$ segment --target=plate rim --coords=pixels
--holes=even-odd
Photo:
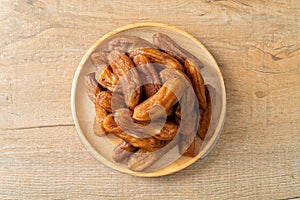
[[[218,140],[225,121],[226,109],[226,91],[223,77],[219,67],[217,63],[212,55],[204,45],[197,39],[193,36],[187,32],[177,27],[162,23],[152,22],[143,22],[141,23],[134,23],[125,25],[111,31],[105,34],[98,39],[86,52],[82,58],[76,69],[72,82],[71,93],[71,107],[72,115],[76,130],[81,142],[85,148],[96,160],[109,167],[120,172],[128,174],[135,176],[144,177],[156,177],[168,175],[180,171],[196,162],[197,160],[202,159],[213,149],[214,145]],[[220,132],[220,134],[213,134],[205,147],[194,157],[190,159],[186,162],[176,168],[171,168],[171,170],[166,170],[169,166],[163,168],[156,171],[150,172],[141,172],[127,171],[117,165],[107,161],[107,159],[102,156],[94,149],[85,136],[82,131],[80,127],[78,119],[76,114],[76,110],[75,101],[78,78],[82,70],[85,63],[91,54],[93,52],[94,52],[99,45],[108,38],[113,36],[121,32],[136,28],[142,28],[145,27],[153,27],[164,28],[172,30],[178,32],[186,37],[187,37],[197,44],[201,48],[202,48],[216,67],[216,71],[219,78],[221,82],[221,88],[222,98],[221,111],[219,121],[216,128],[213,132]]]

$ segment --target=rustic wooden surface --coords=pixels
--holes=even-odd
[[[38,0],[16,1],[0,0],[0,160],[0,199],[114,199],[159,199],[287,199],[300,198],[300,69],[299,65],[300,45],[300,4],[299,0],[258,1],[235,0],[169,1],[95,1]],[[70,95],[72,79],[76,67],[86,50],[103,34],[125,24],[145,21],[155,21],[177,26],[192,34],[202,42],[216,58],[224,77],[227,91],[227,117],[223,133],[214,150],[203,160],[173,175],[157,178],[139,178],[120,173],[104,166],[91,157],[81,144],[75,130],[70,109]]]

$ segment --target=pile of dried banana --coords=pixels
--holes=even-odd
[[[185,156],[195,156],[195,139],[197,135],[204,140],[211,118],[211,101],[209,92],[199,70],[204,67],[201,61],[181,47],[168,36],[157,32],[153,37],[153,44],[141,38],[133,36],[126,36],[116,37],[109,41],[107,51],[99,51],[92,54],[91,59],[96,68],[95,72],[87,74],[85,82],[88,95],[95,106],[94,132],[98,136],[103,136],[107,134],[113,134],[123,141],[113,150],[113,158],[116,162],[126,164],[128,168],[134,171],[143,171],[152,165],[171,149],[178,145],[179,153]]]

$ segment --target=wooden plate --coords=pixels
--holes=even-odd
[[[73,117],[78,134],[83,144],[93,157],[99,161],[112,168],[121,172],[136,176],[149,177],[154,177],[166,175],[176,172],[192,164],[198,160],[204,158],[214,146],[220,135],[225,118],[226,104],[226,97],[225,88],[222,75],[215,60],[209,52],[199,41],[189,34],[182,30],[165,24],[157,23],[138,23],[124,26],[106,34],[102,37],[94,44],[90,48],[83,57],[76,70],[73,81],[71,95],[71,105]],[[213,89],[212,102],[212,120],[206,137],[201,147],[200,153],[193,158],[182,156],[171,164],[161,169],[155,171],[139,172],[135,172],[130,170],[125,166],[114,162],[111,156],[114,145],[110,142],[111,138],[105,137],[98,137],[94,135],[92,127],[95,114],[93,105],[87,96],[84,86],[84,76],[90,72],[95,70],[90,59],[90,55],[96,50],[105,49],[109,40],[115,36],[126,35],[132,35],[141,37],[152,43],[152,35],[158,32],[165,33],[173,39],[182,47],[190,52],[201,60],[205,66],[201,71],[206,84],[210,85]]]

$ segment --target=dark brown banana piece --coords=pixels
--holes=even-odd
[[[138,55],[140,54],[145,56],[153,63],[162,65],[166,67],[167,68],[177,69],[178,70],[183,71],[183,67],[182,67],[181,63],[171,56],[157,49],[151,48],[137,48],[139,49],[135,49],[130,55],[131,58],[133,58]]]
[[[197,64],[193,59],[189,58],[187,59],[186,59],[184,67],[185,68],[185,72],[191,81],[192,84],[195,91],[196,97],[197,95],[199,106],[202,108],[200,109],[205,109],[207,105],[206,101],[205,90],[205,86],[203,78],[199,70],[198,69]]]
[[[179,70],[168,68],[163,69],[160,73],[159,73],[162,83],[164,83],[168,80],[174,78],[178,78],[178,77],[183,79],[187,81],[189,83],[191,83],[191,81],[187,75],[181,71]]]
[[[107,133],[102,127],[102,123],[104,119],[108,114],[108,112],[98,104],[95,104],[95,118],[93,126],[93,128],[95,135],[99,136],[103,136],[107,134]]]
[[[87,93],[90,99],[94,104],[97,98],[98,93],[101,91],[101,88],[98,83],[96,79],[95,78],[95,73],[93,73],[95,72],[91,73],[87,75],[86,74],[85,81],[85,85]]]
[[[144,92],[145,92],[147,98],[148,98],[154,95],[161,87],[161,82],[158,74],[156,70],[149,60],[148,60],[146,56],[142,55],[139,54],[134,57],[133,60],[136,65],[136,69],[138,70],[140,77],[143,83]]]
[[[173,40],[168,36],[162,33],[157,33],[152,36],[153,40],[153,44],[158,48],[166,52],[170,55],[174,57],[182,63],[184,63],[187,58],[191,58],[195,60],[199,66],[201,68],[205,67],[204,66],[202,62],[196,57],[186,50],[181,47]]]
[[[115,50],[112,50],[108,57],[109,61],[109,62],[114,73],[118,78],[120,82],[124,96],[126,105],[131,109],[133,110],[135,107],[139,102],[142,93],[141,82],[139,75],[136,69],[134,64],[129,57],[125,54]]]
[[[113,74],[112,70],[109,65],[105,64],[100,64],[102,65],[97,66],[95,74],[95,78],[99,84],[103,87],[108,89],[109,91],[113,92],[117,92],[121,91],[121,87],[117,88],[118,80],[118,79],[114,73]]]
[[[142,121],[151,121],[150,115],[152,119],[156,119],[161,117],[165,114],[167,110],[171,109],[178,101],[181,97],[183,95],[184,91],[188,85],[187,85],[186,81],[181,78],[177,77],[177,78],[168,79],[155,95],[152,96],[143,102],[136,106],[134,110],[133,117],[135,120]]]
[[[196,136],[199,122],[199,109],[196,95],[195,95],[192,87],[188,87],[185,92],[182,98],[179,102],[182,110],[181,117],[181,123],[180,128],[181,138],[179,142],[179,153],[187,156],[194,156],[195,142],[194,140]]]
[[[152,136],[157,139],[165,141],[173,139],[178,132],[179,128],[176,124],[170,121],[162,122],[158,121],[156,122],[152,122],[149,124],[141,122],[135,121],[132,119],[130,111],[127,110],[129,109],[119,109],[114,113],[114,117],[116,122],[122,130],[131,135],[137,137],[150,137]]]
[[[149,47],[153,48],[153,45],[149,42],[139,37],[133,36],[119,36],[114,38],[109,42],[108,47],[108,48],[111,52],[113,50],[117,50],[121,52],[130,54],[133,50],[142,47]]]
[[[107,57],[109,53],[110,52],[101,51],[97,51],[99,52],[94,52],[91,56],[92,63],[93,63],[95,67],[99,67],[97,66],[104,64],[108,64],[108,60]]]
[[[166,146],[154,152],[149,152],[143,149],[138,150],[138,151],[130,156],[127,163],[127,166],[130,170],[135,171],[143,171],[152,165],[157,161],[175,146],[177,145],[179,137],[179,134],[177,134]]]
[[[194,157],[195,155],[195,136],[194,138],[191,143],[190,141],[185,139],[183,140],[181,141],[183,142],[179,142],[179,149],[186,149],[182,155],[190,157]],[[187,145],[188,147],[186,150]]]
[[[114,148],[113,152],[112,157],[115,161],[115,162],[119,163],[127,159],[133,153],[139,149],[135,147],[129,143],[125,141],[122,141],[121,143]]]
[[[212,104],[211,95],[209,90],[207,86],[205,86],[205,91],[207,103],[207,105],[206,109],[202,112],[200,121],[199,122],[198,132],[197,133],[199,137],[203,140],[204,140],[207,133],[208,129],[210,125],[212,114]]]
[[[116,93],[113,93],[109,91],[102,91],[98,93],[97,98],[95,103],[98,104],[107,111],[109,112],[113,112],[112,107],[112,103],[116,106],[118,106],[118,108],[125,107],[125,105],[124,96],[120,94]]]
[[[113,134],[118,137],[138,148],[142,148],[148,151],[155,151],[159,149],[165,145],[165,142],[160,140],[158,140],[152,137],[145,138],[133,137],[134,136],[128,134],[121,129],[117,124],[114,119],[114,118],[113,114],[110,114],[103,120],[102,125],[103,129],[107,132]]]

